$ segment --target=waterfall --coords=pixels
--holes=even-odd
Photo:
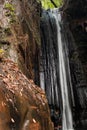
[[[53,10],[50,10],[46,12],[43,12],[43,18],[41,26],[42,40],[41,56],[40,69],[40,78],[41,86],[46,92],[47,97],[48,99],[48,103],[51,104],[59,106],[62,106],[62,130],[73,130],[73,124],[71,106],[71,99],[74,105],[73,91],[72,87],[70,71],[69,62],[68,52],[67,43],[67,39],[65,35],[66,31],[65,33],[64,30],[62,34],[62,26],[61,16],[57,8]]]
[[[57,37],[58,41],[57,42],[58,46],[59,60],[59,73],[60,85],[61,89],[62,101],[63,108],[62,112],[63,110],[62,117],[62,130],[73,130],[73,127],[72,114],[70,106],[69,95],[68,86],[69,88],[68,83],[69,81],[71,86],[71,80],[70,78],[68,80],[67,78],[67,72],[70,77],[70,72],[70,71],[68,59],[67,52],[66,43],[64,42],[67,42],[63,39],[62,41],[61,30],[60,24],[61,22],[61,16],[59,12],[58,14],[58,10],[54,10],[53,13],[54,16],[56,21],[57,29]],[[73,87],[69,87],[71,88]]]
[[[40,84],[41,88],[45,90],[49,104],[54,106],[56,106],[54,105],[59,106],[59,101],[60,103],[59,99],[58,94],[59,96],[59,89],[58,91],[59,87],[58,82],[59,82],[58,75],[58,70],[57,66],[58,62],[57,47],[57,33],[55,19],[53,17],[51,12],[49,11],[43,11],[42,19],[41,24],[41,33],[42,39],[41,37],[42,41],[41,48],[40,68]]]

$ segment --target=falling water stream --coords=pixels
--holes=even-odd
[[[70,105],[71,99],[74,105],[73,93],[71,79],[69,63],[68,50],[67,45],[67,41],[64,34],[65,34],[64,31],[62,33],[62,25],[61,16],[58,9],[48,10],[47,12],[43,12],[43,20],[41,28],[43,34],[42,35],[42,45],[41,56],[40,75],[40,79],[41,87],[46,91],[47,99],[48,97],[48,102],[49,104],[53,104],[57,106],[63,106],[61,107],[62,115],[62,130],[73,130],[73,122],[72,118],[71,103]]]
[[[57,29],[57,37],[58,41],[57,42],[58,46],[59,60],[59,76],[60,84],[62,99],[62,104],[63,108],[62,112],[63,110],[62,115],[62,130],[73,130],[73,127],[72,114],[70,106],[69,98],[68,83],[69,82],[70,82],[70,86],[71,84],[70,77],[67,81],[67,71],[68,73],[70,72],[69,67],[68,57],[67,56],[66,57],[67,53],[66,43],[65,43],[62,42],[66,40],[62,40],[61,33],[61,29],[60,25],[61,21],[61,17],[60,12],[59,14],[57,9],[53,11],[52,11],[56,21]],[[65,44],[65,46],[63,45]],[[72,88],[71,86],[70,88]]]

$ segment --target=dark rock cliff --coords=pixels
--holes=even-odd
[[[87,16],[87,12],[86,14],[87,10],[87,0],[64,0],[64,4],[63,7],[64,13],[67,13],[69,15],[67,16],[71,18],[69,19],[72,19],[83,18],[81,17],[86,18]]]
[[[72,78],[74,92],[75,100],[75,105],[76,105],[74,109],[76,115],[75,120],[80,120],[79,127],[81,124],[87,128],[86,124],[87,114],[87,92],[86,94],[87,90],[87,12],[87,0],[65,0],[62,8],[63,12],[63,17],[66,30],[68,27],[71,33],[71,38],[72,40],[73,38],[73,43],[75,44],[69,45],[70,57],[70,62]],[[67,34],[69,37],[70,33]],[[82,122],[82,120],[85,120],[85,121]],[[84,129],[84,128],[85,127],[81,128]]]
[[[79,0],[81,1],[77,0],[78,1],[72,0],[65,0],[64,3],[63,9],[63,13],[64,21],[68,21],[66,22],[66,26],[67,24],[72,33],[73,39],[74,37],[75,45],[75,49],[77,50],[78,54],[79,55],[75,57],[78,57],[81,62],[82,66],[83,66],[83,70],[85,74],[85,78],[87,79],[87,12],[86,14],[87,10],[87,1],[85,0]]]

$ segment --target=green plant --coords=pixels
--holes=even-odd
[[[3,59],[5,52],[3,49],[0,49],[0,60]]]
[[[15,10],[14,6],[10,3],[6,3],[5,6],[6,11],[7,10],[5,14],[5,16],[10,17],[10,23],[12,23],[16,22],[16,20]]]
[[[13,5],[9,3],[6,3],[5,5],[5,9],[9,9],[7,10],[14,12],[15,9]]]
[[[43,8],[47,9],[50,8],[54,8],[55,7],[53,3],[55,3],[56,7],[60,7],[62,5],[63,1],[64,0],[40,0]]]

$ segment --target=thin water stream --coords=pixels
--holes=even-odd
[[[41,86],[46,92],[47,97],[48,99],[48,103],[59,108],[61,106],[62,124],[62,130],[73,130],[73,123],[72,116],[71,103],[70,105],[71,99],[74,103],[73,94],[71,79],[70,70],[68,53],[67,42],[64,32],[64,30],[62,33],[62,26],[61,15],[58,10],[59,9],[55,9],[53,10],[48,10],[47,12],[43,11],[43,18],[41,26],[42,34],[42,44],[41,53],[40,72],[40,80]]]
[[[62,41],[61,30],[61,25],[60,27],[61,21],[61,16],[57,9],[53,11],[52,12],[55,18],[57,27],[57,40],[58,38],[57,42],[58,46],[59,62],[58,65],[59,63],[58,67],[59,65],[59,76],[60,84],[62,99],[62,106],[63,106],[62,110],[63,108],[62,113],[62,130],[73,130],[73,126],[72,115],[70,104],[69,97],[69,93],[68,88],[72,88],[72,86],[69,86],[68,87],[68,82],[70,82],[70,84],[69,85],[71,85],[71,81],[70,76],[69,79],[67,75],[71,74],[70,73],[70,70],[69,65],[67,53],[66,42],[65,44],[66,40],[63,39]]]

